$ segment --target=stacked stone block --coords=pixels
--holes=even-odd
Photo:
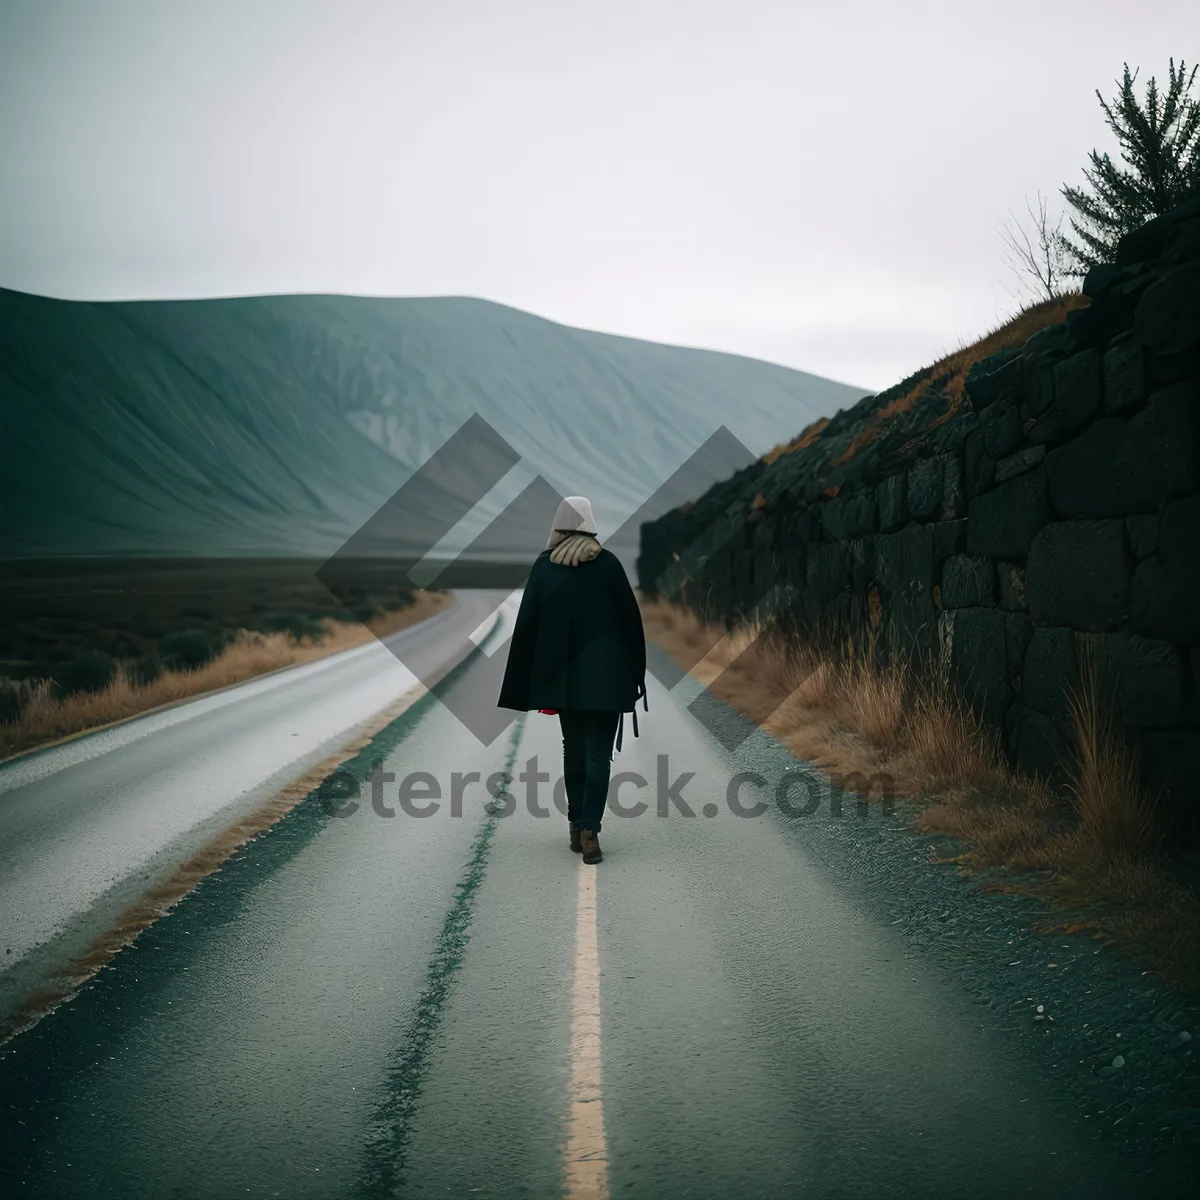
[[[913,379],[836,416],[812,445],[746,474],[739,495],[718,497],[726,517],[741,504],[742,523],[726,546],[696,569],[678,598],[729,624],[751,611],[776,584],[790,584],[793,615],[810,626],[881,627],[879,645],[931,657],[994,728],[1014,763],[1025,769],[1060,779],[1069,753],[1069,705],[1087,665],[1139,745],[1147,772],[1165,786],[1176,848],[1200,853],[1200,199],[1199,195],[1125,239],[1115,262],[1092,270],[1083,286],[1090,303],[1053,327],[972,367],[960,405],[930,390],[914,411],[879,424],[874,415],[893,397],[912,390]],[[653,594],[665,565],[714,515],[705,499],[644,528],[639,573],[642,589]],[[872,423],[883,432],[863,440]]]

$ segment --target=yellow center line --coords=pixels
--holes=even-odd
[[[603,1117],[601,1062],[601,1041],[596,910],[596,868],[580,864],[578,875],[578,895],[570,1051],[571,1067],[568,1136],[565,1151],[565,1194],[568,1200],[608,1200],[608,1159]]]

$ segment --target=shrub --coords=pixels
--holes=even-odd
[[[189,629],[166,634],[158,640],[157,650],[163,665],[173,670],[195,670],[215,658],[224,646],[224,637],[215,631],[196,629]]]
[[[325,640],[327,631],[321,620],[310,613],[270,613],[255,624],[260,632],[275,633],[287,633],[294,643],[308,642],[318,644]]]
[[[298,643],[306,641],[313,644],[319,644],[324,641],[327,635],[327,630],[322,620],[311,614],[297,614],[294,620],[288,627],[288,631],[294,642]]]
[[[53,676],[55,693],[61,696],[84,692],[97,692],[103,690],[115,678],[117,667],[116,660],[104,651],[94,650],[78,655],[55,667]]]
[[[126,675],[130,682],[136,685],[143,686],[153,682],[160,677],[163,667],[162,661],[157,653],[153,651],[133,659],[126,664]]]
[[[0,723],[11,723],[18,719],[28,699],[30,692],[29,681],[0,678]]]

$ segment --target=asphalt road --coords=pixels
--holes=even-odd
[[[379,642],[180,704],[0,765],[0,913],[4,914],[0,955],[0,1017],[104,932],[124,909],[215,834],[267,800],[351,738],[362,725],[465,648],[467,637],[495,612],[505,592],[458,592],[455,605],[424,622]]]
[[[82,991],[0,1052],[0,1188],[17,1197],[647,1197],[1106,1197],[1165,1194],[1134,1183],[1003,1041],[999,1028],[834,877],[774,807],[751,819],[732,813],[727,786],[747,758],[726,753],[665,690],[653,684],[640,740],[628,739],[614,769],[629,773],[618,798],[649,803],[640,816],[605,820],[603,865],[588,869],[571,853],[551,796],[560,750],[555,720],[532,713],[484,746],[450,710],[494,687],[497,661],[479,653],[453,675],[445,699],[425,698],[346,766],[360,786],[335,801],[306,800],[204,882]],[[546,779],[531,798],[526,766],[533,756]],[[763,787],[749,779],[739,795],[749,806]],[[690,817],[665,794],[688,772],[678,794]],[[146,755],[174,726],[144,738]],[[228,714],[225,736],[246,723]]]

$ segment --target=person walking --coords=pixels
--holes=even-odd
[[[534,709],[558,713],[563,740],[563,771],[568,807],[570,848],[591,865],[602,861],[598,838],[606,804],[614,742],[620,749],[624,712],[633,713],[638,699],[646,706],[646,646],[640,611],[621,562],[598,542],[590,500],[572,495],[558,504],[547,544],[530,569],[513,631],[498,706],[525,711]]]

